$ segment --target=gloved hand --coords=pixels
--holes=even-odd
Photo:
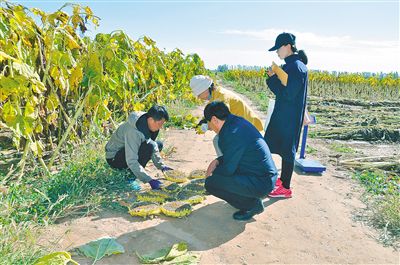
[[[130,188],[135,191],[140,191],[141,189],[141,187],[139,183],[134,179],[133,180],[129,180],[128,183]]]
[[[167,166],[162,166],[161,170],[163,173],[170,170],[174,170],[173,169]]]
[[[155,190],[159,190],[161,188],[162,184],[162,182],[158,180],[154,179],[153,179],[149,181],[149,183],[152,189]]]

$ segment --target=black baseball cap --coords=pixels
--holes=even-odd
[[[280,48],[281,46],[289,44],[294,45],[295,45],[295,41],[296,37],[292,34],[291,33],[287,33],[283,32],[284,33],[279,34],[276,39],[275,44],[273,47],[268,50],[270,51],[274,51]]]

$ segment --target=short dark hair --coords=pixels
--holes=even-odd
[[[227,106],[224,102],[220,101],[214,101],[206,105],[204,112],[204,116],[207,121],[210,121],[213,115],[214,116],[221,120],[226,120],[227,116],[231,114],[228,107]]]
[[[164,119],[167,121],[169,120],[169,115],[165,107],[163,106],[157,105],[153,105],[147,112],[147,114],[148,116],[153,118],[156,122],[157,121]]]

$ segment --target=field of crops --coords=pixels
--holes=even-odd
[[[366,203],[373,210],[368,217],[376,227],[381,228],[383,241],[394,242],[387,239],[393,237],[395,242],[400,236],[400,156],[396,151],[400,142],[400,80],[397,73],[385,75],[378,74],[366,77],[362,74],[332,74],[321,72],[310,71],[307,107],[310,113],[316,116],[317,124],[313,125],[308,136],[317,140],[328,150],[327,157],[334,157],[330,166],[340,171],[347,171],[366,188]],[[265,84],[265,69],[251,70],[232,69],[218,74],[226,84],[230,85],[237,91],[251,98],[261,110],[266,111],[268,99],[275,97]],[[351,146],[357,146],[357,142],[371,144],[368,150],[357,150]],[[390,156],[378,151],[381,145],[390,150]],[[316,153],[317,150],[308,144],[307,149],[309,153]]]
[[[400,141],[400,133],[398,125],[400,121],[400,79],[395,77],[395,74],[388,74],[381,78],[377,75],[366,78],[361,74],[340,74],[338,75],[321,72],[310,71],[309,81],[308,102],[308,108],[310,112],[316,115],[318,120],[316,132],[313,136],[323,138],[346,140],[361,140],[373,142],[378,141],[395,143]],[[259,70],[229,70],[223,73],[224,80],[234,82],[240,86],[245,87],[247,91],[256,94],[267,94],[268,98],[273,98],[272,94],[269,90],[265,83],[265,69]]]
[[[0,227],[0,264],[30,264],[42,253],[42,249],[35,245],[37,225],[46,225],[66,216],[86,214],[107,205],[114,207],[110,200],[126,188],[126,172],[115,172],[104,163],[103,152],[106,135],[126,118],[130,112],[146,110],[155,103],[171,106],[171,123],[180,126],[190,126],[196,119],[185,111],[199,102],[192,95],[188,81],[193,75],[207,73],[202,60],[197,54],[184,55],[178,48],[168,53],[159,48],[153,40],[146,36],[135,39],[119,30],[108,33],[100,33],[92,38],[85,36],[88,28],[99,26],[99,19],[88,6],[67,3],[49,14],[36,8],[29,9],[21,5],[0,1]]]
[[[322,100],[316,97],[311,97],[308,104],[310,112],[315,114],[318,118],[318,122],[317,127],[313,136],[320,138],[325,138],[343,140],[356,140],[372,142],[377,142],[400,143],[400,133],[398,125],[400,122],[400,102],[372,102],[356,100],[341,99],[326,99]]]
[[[104,145],[109,134],[132,111],[145,110],[155,103],[167,105],[172,118],[165,126],[192,127],[197,119],[188,111],[200,102],[192,94],[189,85],[190,77],[199,74],[211,74],[197,54],[185,55],[179,48],[167,53],[160,49],[150,37],[144,36],[136,40],[119,30],[108,33],[97,34],[93,39],[84,35],[89,26],[98,26],[100,20],[89,7],[73,4],[66,4],[54,12],[48,13],[36,8],[29,9],[23,6],[0,1],[0,242],[0,264],[30,264],[45,253],[36,243],[36,230],[41,226],[46,226],[64,218],[87,215],[97,211],[101,208],[120,209],[121,205],[115,202],[129,192],[126,182],[130,172],[112,170],[104,161]],[[370,75],[311,71],[309,77],[308,110],[317,116],[317,123],[309,136],[321,140],[364,141],[376,144],[400,144],[400,80],[397,74],[378,74]],[[400,219],[398,215],[400,183],[400,166],[392,158],[389,164],[380,164],[375,168],[380,172],[364,171],[365,163],[353,162],[355,176],[382,199],[380,225],[399,238]],[[218,77],[238,88],[239,92],[249,96],[262,110],[266,110],[268,99],[274,97],[265,84],[265,69],[255,70],[233,70],[218,73]]]
[[[0,128],[11,130],[14,146],[23,151],[23,157],[18,167],[22,169],[29,154],[36,156],[45,170],[52,166],[65,142],[76,143],[85,138],[95,127],[102,131],[107,123],[114,125],[124,119],[129,112],[147,109],[152,103],[166,104],[177,99],[195,102],[188,85],[190,76],[207,72],[202,61],[197,54],[185,55],[178,49],[168,53],[159,49],[154,41],[146,36],[134,41],[122,31],[115,31],[108,34],[99,34],[93,39],[83,37],[88,25],[98,25],[98,19],[92,12],[90,8],[77,5],[66,4],[54,13],[46,13],[36,8],[30,9],[9,3],[2,3],[0,11],[0,93]],[[46,157],[47,151],[51,151],[50,157]]]

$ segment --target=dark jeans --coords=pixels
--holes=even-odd
[[[211,194],[219,198],[224,200],[235,208],[242,210],[249,210],[259,204],[262,198],[266,197],[274,188],[277,176],[271,177],[254,177],[239,175],[228,176],[213,174],[205,180],[205,189]]]
[[[163,143],[160,141],[151,141],[148,143],[144,142],[140,145],[138,155],[138,160],[139,164],[143,167],[145,167],[151,158],[154,148],[154,146],[156,143],[160,152],[163,148]],[[123,148],[118,151],[113,159],[107,159],[108,164],[113,168],[120,169],[124,169],[128,168],[128,166],[126,160],[125,152],[125,148]]]
[[[282,158],[281,175],[282,186],[287,189],[289,189],[294,168],[294,161],[290,161],[284,160]]]

